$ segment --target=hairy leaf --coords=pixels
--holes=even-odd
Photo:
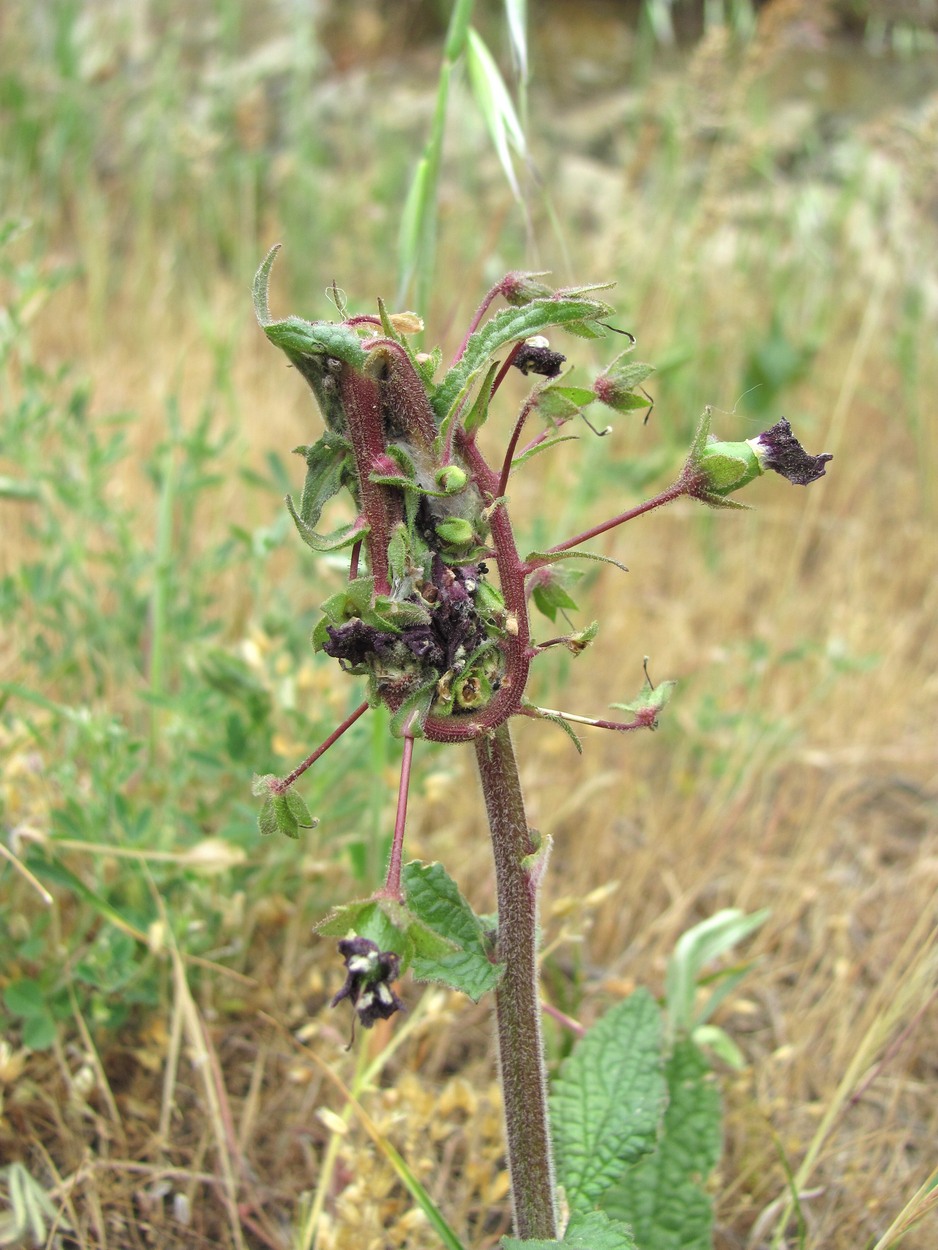
[[[500,311],[470,337],[462,357],[445,376],[433,398],[433,405],[438,422],[443,421],[458,398],[484,368],[490,356],[508,343],[540,334],[551,326],[568,326],[575,323],[592,322],[611,313],[611,307],[597,300],[556,297],[535,299],[520,307],[510,307]]]
[[[679,1041],[666,1067],[669,1101],[657,1149],[634,1166],[601,1200],[604,1211],[632,1226],[638,1245],[659,1250],[710,1250],[712,1239],[712,1214],[710,1200],[700,1185],[718,1163],[721,1148],[720,1099],[703,1056],[691,1041]]]
[[[600,1211],[584,1213],[573,1213],[562,1240],[521,1240],[510,1237],[503,1237],[500,1244],[503,1250],[546,1250],[557,1247],[565,1247],[569,1250],[639,1250],[628,1226]],[[650,1246],[641,1250],[658,1250]]]
[[[503,965],[493,963],[489,958],[483,927],[453,880],[439,863],[425,864],[415,861],[404,866],[403,881],[408,906],[433,931],[456,945],[456,950],[439,957],[417,955],[412,966],[415,979],[442,982],[478,1001],[482,994],[495,987],[504,971]]]
[[[307,470],[299,511],[299,515],[304,525],[314,530],[325,504],[341,490],[344,485],[353,479],[351,449],[347,441],[334,433],[328,431],[315,445],[297,450],[306,456]]]
[[[649,992],[640,990],[616,1005],[583,1037],[563,1066],[551,1097],[558,1175],[573,1211],[591,1210],[611,1186],[618,1182],[626,1168],[654,1148],[666,1094],[662,1069],[662,1023],[658,1007]]]
[[[525,558],[524,564],[536,567],[541,567],[567,559],[582,559],[610,563],[624,572],[628,572],[627,567],[613,558],[596,553],[576,550],[565,550],[556,552],[543,552],[531,551]]]

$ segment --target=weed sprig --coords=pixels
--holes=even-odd
[[[548,347],[542,333],[556,327],[586,338],[602,337],[613,311],[592,286],[552,290],[536,275],[511,273],[486,295],[448,371],[436,382],[442,355],[414,353],[406,336],[423,328],[414,314],[355,316],[340,323],[270,318],[267,290],[275,247],[257,272],[253,298],[260,325],[313,389],[327,428],[317,443],[297,449],[308,466],[300,503],[286,499],[300,536],[317,553],[350,548],[348,583],[326,602],[312,644],[368,683],[368,698],[293,773],[257,778],[261,831],[295,837],[314,822],[293,784],[369,706],[386,705],[392,732],[405,742],[397,812],[387,878],[371,897],[335,909],[319,930],[339,937],[348,977],[333,1002],[349,999],[364,1028],[393,1015],[403,1004],[392,984],[404,970],[463,991],[474,999],[493,989],[516,1234],[527,1244],[552,1244],[558,1236],[558,1209],[537,985],[537,900],[550,845],[528,826],[508,721],[521,714],[560,724],[580,747],[571,722],[622,731],[654,727],[675,683],[645,684],[635,700],[612,704],[628,719],[589,718],[538,707],[524,697],[531,664],[546,648],[563,644],[577,655],[593,640],[597,625],[537,644],[528,618],[531,597],[552,617],[571,602],[555,567],[566,558],[604,558],[579,550],[589,539],[684,496],[717,508],[743,507],[729,496],[771,468],[802,486],[823,476],[830,456],[805,454],[786,421],[741,444],[715,441],[707,409],[674,484],[648,500],[542,552],[519,555],[509,510],[510,477],[534,453],[567,441],[566,429],[595,401],[619,413],[645,409],[651,402],[640,387],[653,368],[629,359],[634,340],[589,387],[571,387],[560,371],[565,358]],[[636,993],[582,1038],[553,1092],[556,1164],[571,1213],[564,1244],[629,1248],[647,1186],[664,1183],[690,1226],[709,1229],[709,1203],[696,1181],[711,1171],[719,1154],[718,1104],[690,1026],[685,994],[666,1041],[660,1012],[648,994]],[[475,915],[440,864],[403,863],[407,798],[414,742],[474,744],[492,838],[498,909],[494,930]],[[491,466],[477,440],[508,366],[539,378],[524,401],[498,468]],[[326,503],[346,489],[357,512],[352,522],[328,534],[317,530]],[[721,947],[747,932],[734,913],[718,931]],[[546,429],[519,451],[522,427],[537,412]],[[634,1171],[647,1155],[657,1156],[656,1170]],[[499,296],[509,307],[489,313]]]

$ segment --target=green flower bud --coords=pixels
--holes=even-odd
[[[436,523],[435,527],[437,535],[447,544],[461,546],[472,543],[474,539],[473,525],[467,520],[457,517],[448,517]]]
[[[440,489],[449,495],[456,494],[464,489],[468,480],[468,475],[464,469],[457,465],[449,464],[438,470],[435,480]]]
[[[713,441],[705,445],[700,454],[698,466],[706,475],[706,488],[710,493],[720,496],[725,496],[741,488],[765,472],[764,468],[757,454],[748,441],[738,442]]]

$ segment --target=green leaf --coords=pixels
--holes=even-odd
[[[423,737],[423,725],[436,696],[438,680],[435,676],[417,687],[404,701],[391,718],[389,728],[394,737],[410,736],[416,738]]]
[[[369,532],[369,526],[361,519],[327,534],[319,534],[301,518],[296,509],[291,496],[286,496],[286,504],[302,539],[311,549],[319,553],[335,551],[351,545],[360,540]]]
[[[56,1036],[56,1027],[54,1019],[51,1014],[45,1013],[39,1016],[31,1017],[24,1022],[22,1040],[24,1045],[30,1050],[39,1051],[48,1049],[54,1044]]]
[[[434,957],[418,954],[413,961],[413,975],[417,980],[441,982],[466,994],[475,1001],[498,984],[505,967],[490,960],[483,927],[453,880],[439,863],[424,864],[414,861],[404,866],[402,879],[408,906],[434,932],[455,945],[456,949],[444,955]]]
[[[500,367],[497,361],[492,363],[484,378],[472,407],[462,422],[466,435],[470,436],[476,433],[487,420],[494,382]],[[458,410],[458,405],[454,404],[441,427],[441,438],[447,434],[450,426]]]
[[[545,422],[558,426],[573,419],[579,415],[581,411],[582,404],[575,402],[566,392],[575,388],[566,388],[545,386],[540,391],[537,397],[537,410],[539,415]],[[595,396],[590,392],[588,402],[595,400]]]
[[[12,1014],[25,1018],[43,1017],[47,1012],[45,997],[39,982],[32,978],[23,978],[6,986],[3,992],[4,1005]]]
[[[654,686],[646,679],[646,683],[638,696],[629,702],[609,704],[610,708],[631,713],[636,716],[644,712],[652,712],[656,714],[662,710],[670,700],[676,688],[677,682],[673,680],[663,681]]]
[[[668,964],[665,983],[666,1010],[671,1028],[678,1034],[688,1034],[699,1024],[703,1024],[725,995],[718,988],[712,997],[717,999],[700,1012],[696,1012],[696,990],[703,968],[754,932],[765,923],[769,913],[766,909],[747,915],[739,908],[724,909],[689,929],[679,938]]]
[[[567,559],[582,559],[610,563],[624,572],[628,572],[628,568],[620,562],[610,557],[590,552],[575,550],[565,550],[556,552],[545,552],[531,551],[525,558],[524,564],[536,567],[543,567]]]
[[[567,1199],[573,1211],[589,1211],[621,1177],[625,1169],[654,1148],[666,1094],[662,1068],[662,1022],[658,1007],[649,992],[640,990],[610,1009],[580,1041],[563,1066],[552,1093],[551,1108],[558,1178],[565,1188]]]
[[[474,537],[474,530],[471,522],[461,517],[450,516],[436,522],[435,529],[437,534],[446,544],[462,546],[472,542]]]
[[[435,931],[408,906],[390,898],[371,898],[354,902],[335,909],[313,928],[322,936],[345,937],[350,931],[374,941],[382,951],[393,951],[401,957],[401,972],[405,971],[417,955],[438,960],[454,950],[454,943]]]
[[[720,1099],[703,1056],[691,1041],[683,1041],[677,1044],[666,1068],[669,1101],[657,1149],[628,1172],[601,1200],[605,1212],[631,1225],[638,1245],[656,1250],[710,1250],[712,1243],[712,1213],[710,1200],[700,1185],[718,1163],[721,1148]]]
[[[588,388],[562,385],[556,385],[545,388],[544,394],[558,395],[569,401],[578,409],[596,401],[596,396],[592,389]]]
[[[524,699],[522,705],[531,707],[536,713],[538,719],[546,720],[563,730],[573,743],[579,754],[583,752],[582,743],[569,721],[562,716],[546,709],[539,708]]]
[[[438,421],[442,422],[485,366],[489,358],[505,344],[539,334],[551,326],[566,326],[583,321],[596,321],[612,312],[611,306],[600,301],[577,297],[565,297],[559,294],[555,297],[535,299],[521,306],[502,309],[470,337],[460,360],[447,373],[433,397],[433,407]]]
[[[300,838],[300,828],[315,828],[318,823],[311,815],[304,800],[297,792],[291,788],[281,793],[271,793],[263,805],[258,819],[261,833],[265,835],[275,832],[279,832],[294,840]]]
[[[615,411],[622,413],[639,409],[650,408],[652,405],[652,401],[643,395],[638,395],[627,393],[615,399],[615,402],[605,404]]]
[[[578,441],[576,435],[564,435],[544,440],[534,445],[513,458],[511,465],[512,473],[535,456],[551,449],[561,443],[568,441]]]
[[[329,430],[314,446],[295,449],[306,458],[307,470],[299,511],[299,516],[307,527],[314,529],[319,520],[323,507],[353,478],[351,450],[347,440]]]
[[[638,1250],[629,1226],[609,1217],[604,1211],[593,1211],[586,1213],[574,1213],[571,1217],[562,1240],[522,1240],[506,1236],[502,1238],[500,1244],[503,1250],[546,1250],[560,1246],[567,1247],[567,1250]],[[647,1250],[657,1250],[653,1246]]]
[[[558,610],[576,610],[578,606],[559,582],[549,582],[540,585],[536,585],[532,593],[532,597],[538,610],[554,622]]]

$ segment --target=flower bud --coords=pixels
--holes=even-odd
[[[635,396],[634,392],[655,369],[644,362],[625,360],[632,348],[630,347],[613,360],[606,370],[595,379],[592,388],[597,400],[621,413],[639,408],[649,407],[651,401],[646,397]]]
[[[468,475],[464,469],[454,464],[444,465],[437,473],[435,480],[440,489],[447,494],[457,494],[465,488],[468,480]]]
[[[436,524],[435,528],[437,534],[445,543],[456,546],[462,546],[472,543],[474,538],[473,526],[468,520],[458,517],[447,517]]]

